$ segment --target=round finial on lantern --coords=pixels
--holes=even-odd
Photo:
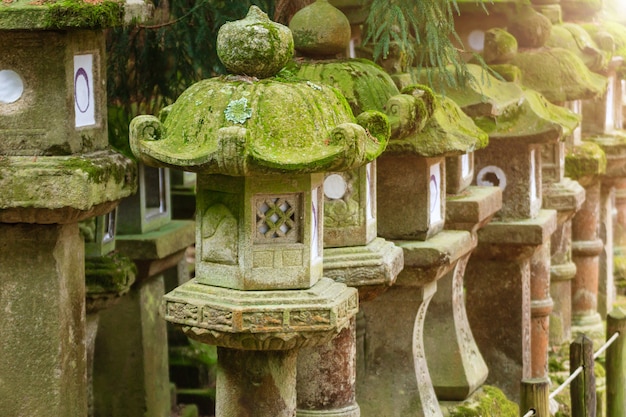
[[[287,63],[293,57],[294,45],[293,39],[290,29],[282,25],[271,21],[265,13],[256,6],[251,6],[247,15],[244,19],[224,24],[219,30],[217,40],[217,50],[218,56],[228,71],[234,74],[250,76],[260,78],[266,78],[276,75]]]
[[[302,9],[295,14],[290,22],[289,27],[293,33],[296,49],[304,55],[317,56],[331,56],[339,53],[345,51],[350,41],[351,34],[350,23],[343,13],[325,0],[317,0],[312,4]]]

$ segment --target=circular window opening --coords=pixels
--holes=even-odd
[[[488,166],[481,169],[477,175],[477,184],[481,186],[498,186],[503,192],[505,189],[507,184],[506,180],[506,176],[504,172],[499,167],[493,166]]]
[[[475,30],[469,33],[468,42],[471,49],[478,52],[483,51],[484,47],[485,39],[485,33],[480,30]]]
[[[21,77],[15,71],[9,70],[0,70],[0,103],[7,104],[13,103],[20,99],[24,90],[24,86]]]
[[[325,196],[331,199],[338,199],[342,198],[345,194],[347,190],[348,186],[346,180],[341,175],[337,174],[331,174],[325,178],[323,187]]]

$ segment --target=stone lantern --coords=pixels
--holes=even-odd
[[[434,367],[429,372],[430,356],[426,351],[424,338],[427,309],[441,279],[452,271],[462,274],[463,264],[476,244],[469,231],[443,231],[446,214],[446,156],[460,155],[485,146],[486,137],[451,100],[436,96],[426,87],[412,86],[403,90],[403,94],[392,97],[387,104],[388,112],[397,116],[414,115],[398,125],[392,123],[397,129],[385,153],[377,160],[378,168],[377,196],[378,202],[378,230],[380,235],[395,242],[404,251],[404,268],[400,273],[395,285],[375,299],[362,305],[365,319],[365,374],[357,378],[357,398],[365,414],[404,416],[407,412],[439,417],[441,412],[431,377]],[[451,319],[445,325],[455,327],[460,324]],[[391,321],[380,320],[381,317],[397,317]]]
[[[327,173],[324,182],[325,207],[324,214],[324,275],[359,290],[360,303],[370,301],[392,285],[403,266],[403,251],[391,242],[377,236],[376,160],[366,165],[343,173]],[[338,88],[346,98],[354,114],[366,119],[370,110],[385,111],[385,105],[389,98],[399,93],[389,76],[371,61],[350,59],[332,59],[332,55],[348,50],[350,35],[350,22],[340,11],[325,1],[319,0],[295,13],[290,23],[296,49],[302,56],[295,62],[298,77]],[[298,416],[314,416],[320,413],[330,413],[337,416],[357,416],[361,413],[356,400],[356,375],[363,372],[364,347],[363,338],[355,335],[363,335],[362,321],[358,317],[352,325],[327,345],[303,350],[298,362]],[[356,354],[345,355],[347,345],[356,350]],[[388,113],[392,124],[398,125],[399,121]],[[320,19],[328,23],[322,26],[315,24]]]
[[[0,3],[0,181],[0,302],[5,313],[0,329],[2,335],[0,369],[0,414],[10,416],[24,415],[87,416],[87,379],[85,313],[85,250],[77,222],[110,212],[124,197],[134,192],[136,172],[132,161],[109,150],[106,124],[105,43],[101,28],[123,24],[127,3],[117,1],[36,3],[24,1]]]
[[[216,416],[251,414],[293,417],[296,410],[296,360],[298,348],[326,343],[348,326],[358,307],[357,291],[323,277],[324,172],[349,170],[372,161],[386,146],[385,128],[387,119],[381,114],[369,114],[365,128],[356,124],[343,96],[335,89],[319,84],[275,76],[293,55],[293,40],[288,29],[271,21],[254,5],[245,19],[224,25],[218,35],[218,56],[233,75],[201,81],[190,87],[163,116],[162,120],[149,116],[139,116],[131,123],[131,149],[145,164],[177,168],[197,173],[196,278],[166,295],[163,310],[167,320],[181,325],[189,337],[218,346]]]

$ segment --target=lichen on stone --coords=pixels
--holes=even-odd
[[[237,124],[242,124],[246,122],[252,115],[252,109],[248,107],[248,100],[244,97],[236,100],[231,100],[224,111],[225,117],[227,120]]]

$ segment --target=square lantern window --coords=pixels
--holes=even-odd
[[[618,107],[621,106],[621,95],[618,95],[620,88],[617,84],[619,83],[615,73],[611,73],[608,77],[607,87],[604,95],[596,99],[592,99],[583,101],[582,109],[582,113],[584,117],[582,125],[582,133],[586,135],[597,135],[614,131],[619,120],[621,120],[621,116],[617,116]]]
[[[172,169],[170,172],[170,180],[172,188],[194,188],[196,181],[196,174],[192,172],[183,171]]]
[[[582,143],[582,127],[583,123],[578,125],[570,136],[566,138],[566,145],[570,148],[581,145]],[[564,106],[575,114],[582,117],[583,109],[583,105],[581,100],[572,101],[566,102]],[[585,119],[585,123],[587,122]]]
[[[138,190],[136,194],[123,200],[120,205],[120,212],[118,220],[118,232],[125,235],[132,234],[141,234],[156,230],[171,221],[171,203],[169,173],[169,168],[155,168],[139,164],[138,169]]]
[[[197,220],[200,224],[196,239],[197,260],[196,269],[196,280],[205,284],[243,290],[286,289],[310,288],[322,277],[323,195],[322,189],[323,173],[291,176],[235,177],[220,175],[198,175],[197,204]]]
[[[503,193],[503,205],[497,216],[502,220],[532,218],[538,216],[542,203],[541,171],[542,167],[540,155],[542,145],[519,143],[503,140],[501,141],[492,141],[489,147],[476,152],[476,184],[482,186],[499,186]]]
[[[104,79],[104,37],[98,31],[4,31],[0,45],[0,124],[3,134],[0,143],[0,154],[47,155],[67,155],[102,150],[108,147],[106,124],[106,96]],[[34,57],[46,57],[46,59],[34,59]]]
[[[446,192],[449,194],[458,194],[465,190],[472,183],[474,175],[474,155],[472,151],[458,156],[446,158],[446,184],[447,188]]]
[[[117,208],[108,213],[94,218],[95,226],[94,241],[85,241],[85,255],[90,257],[103,256],[115,250],[116,223],[117,219]]]
[[[323,187],[324,197],[324,247],[365,246],[376,237],[376,163],[372,162],[353,171],[326,174]]]
[[[412,154],[388,153],[378,158],[377,194],[379,215],[378,220],[378,234],[387,239],[412,239],[425,240],[434,235],[443,229],[445,217],[445,192],[446,188],[445,157],[426,158]]]
[[[543,147],[541,151],[542,165],[542,180],[545,185],[552,184],[561,182],[564,177],[565,161],[565,143],[560,141],[554,144],[548,144]]]

